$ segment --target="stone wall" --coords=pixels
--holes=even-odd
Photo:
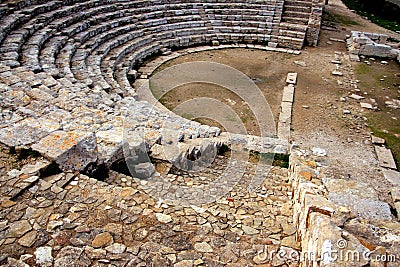
[[[374,227],[376,221],[391,223],[391,217],[389,207],[386,203],[379,203],[378,207],[373,205],[379,201],[372,188],[341,179],[330,179],[322,175],[324,168],[321,164],[323,155],[316,155],[307,151],[295,148],[291,150],[289,173],[289,178],[292,185],[292,200],[294,204],[294,211],[293,220],[298,229],[297,236],[297,241],[301,242],[302,251],[300,261],[302,266],[363,266],[372,264],[367,266],[397,266],[392,263],[385,265],[376,265],[376,259],[374,255],[381,253],[387,255],[392,253],[378,244],[355,231],[350,231],[349,229],[360,229],[364,227]],[[341,200],[347,204],[341,204],[335,199],[334,195],[339,195]],[[357,195],[355,203],[351,203],[352,194]],[[369,211],[362,210],[365,206]],[[393,223],[398,227],[399,223]],[[374,197],[369,198],[370,194]]]
[[[370,33],[366,32],[362,32],[352,31],[350,38],[347,39],[347,47],[350,53],[354,55],[358,55],[378,57],[385,58],[394,58],[392,59],[398,58],[400,54],[400,50],[392,48],[390,45],[386,44],[388,37],[386,34]]]
[[[319,36],[321,27],[322,17],[324,6],[324,1],[320,0],[313,0],[312,3],[312,7],[306,35],[306,43],[310,46],[316,46],[318,43]]]

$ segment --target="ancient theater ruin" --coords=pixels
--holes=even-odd
[[[387,103],[373,100],[372,93],[363,93],[362,82],[356,79],[372,64],[400,73],[396,58],[400,59],[395,33],[363,33],[361,23],[341,26],[326,14],[336,9],[358,17],[336,0],[330,3],[320,0],[235,0],[231,1],[123,0],[5,0],[0,5],[0,266],[176,266],[398,266],[400,259],[400,174],[397,169],[397,160],[388,146],[394,143],[373,135],[367,117],[380,113],[379,106],[385,106],[392,122],[400,118],[399,105],[400,74],[382,77],[378,82],[391,81],[384,89]],[[373,59],[364,50],[382,49],[378,38],[388,40],[388,58]]]

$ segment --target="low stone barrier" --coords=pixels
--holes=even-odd
[[[293,222],[297,227],[297,241],[301,243],[302,250],[299,261],[301,266],[398,266],[393,262],[379,262],[379,256],[394,260],[396,256],[381,246],[372,241],[347,230],[355,227],[361,229],[366,225],[373,227],[372,222],[378,222],[386,225],[390,224],[398,227],[400,223],[392,222],[389,205],[379,201],[372,188],[351,181],[340,179],[330,179],[322,176],[323,168],[320,163],[322,156],[315,156],[307,151],[296,148],[292,148],[290,157],[289,178],[292,185],[292,199],[294,206]],[[339,196],[339,201],[334,198]]]

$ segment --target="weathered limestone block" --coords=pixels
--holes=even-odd
[[[137,164],[134,168],[136,177],[141,179],[145,179],[149,178],[155,173],[155,169],[154,165],[150,162],[144,162],[146,163],[141,163]]]
[[[282,100],[284,102],[288,102],[293,103],[294,98],[294,94],[295,88],[291,83],[289,86],[284,87],[283,95]]]
[[[294,86],[297,82],[297,73],[288,73],[286,81],[289,84],[293,84]]]
[[[385,178],[392,184],[396,186],[400,186],[400,172],[394,170],[383,168],[382,167],[382,172]]]
[[[383,167],[396,170],[397,169],[396,164],[392,155],[391,150],[384,147],[379,146],[375,146],[375,151],[377,155],[380,166]]]
[[[99,163],[105,163],[109,167],[113,163],[123,158],[122,144],[123,144],[123,127],[118,127],[105,131],[97,131],[96,136],[98,151]]]
[[[392,187],[391,194],[394,202],[400,202],[400,187],[394,187],[393,189]]]
[[[319,195],[306,194],[302,200],[301,207],[302,210],[299,217],[299,228],[301,233],[303,234],[307,231],[307,227],[309,223],[308,220],[311,213],[318,213],[326,215],[330,217],[332,221],[338,226],[344,225],[342,224],[351,217],[350,210],[344,207],[341,207],[335,204],[323,197]]]
[[[60,127],[59,123],[50,119],[42,118],[34,119],[36,118],[28,118],[9,126],[6,128],[0,129],[0,142],[1,142],[11,147],[24,146],[29,145],[39,140],[44,137],[50,133],[55,131],[59,129]]]
[[[317,213],[311,213],[309,219],[309,225],[306,233],[302,240],[302,246],[305,258],[304,260],[309,264],[305,266],[355,266],[363,266],[368,264],[369,260],[366,256],[370,251],[362,245],[358,239],[349,233],[336,226],[330,219],[328,216]]]
[[[97,162],[97,147],[96,138],[93,133],[83,132],[72,132],[56,131],[39,141],[39,143],[33,145],[32,149],[40,153],[47,158],[56,162],[63,171],[73,170],[74,171],[82,171],[91,163]]]
[[[291,125],[290,123],[282,122],[278,122],[278,126],[277,135],[279,139],[285,140],[289,140],[291,135]]]
[[[21,172],[28,175],[38,175],[40,172],[41,171],[47,168],[50,164],[50,162],[46,160],[39,160],[41,161],[37,161],[34,165],[30,164],[25,165],[22,167]]]
[[[279,118],[279,122],[286,123],[291,123],[292,113],[292,103],[288,102],[282,102],[281,105],[281,112]]]
[[[367,184],[339,179],[323,179],[323,183],[328,192],[328,199],[338,205],[347,207],[356,215],[362,218],[373,220],[392,220],[392,216],[389,205],[387,203],[380,201],[376,191]]]
[[[398,57],[399,53],[398,49],[395,49],[388,45],[386,43],[388,36],[384,34],[380,34],[363,32],[357,32],[353,31],[351,37],[347,41],[347,45],[348,49],[351,54],[370,56],[379,57],[383,57],[394,58]]]

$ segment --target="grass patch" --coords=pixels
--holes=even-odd
[[[359,25],[359,23],[346,16],[344,16],[337,14],[333,14],[326,11],[325,10],[323,16],[323,20],[325,20],[335,22],[346,26]]]
[[[371,71],[371,67],[366,64],[358,64],[357,69],[356,67],[356,71],[357,75],[366,75],[370,73]]]
[[[383,18],[385,17],[375,15],[364,10],[363,8],[357,1],[353,0],[343,0],[343,3],[350,9],[355,11],[361,16],[366,17],[374,23],[380,26],[393,31],[400,31],[400,25],[395,21],[390,20]]]
[[[249,157],[249,161],[253,163],[257,163],[261,161],[268,163],[272,162],[272,166],[277,166],[283,168],[288,168],[289,166],[289,157],[291,157],[287,154],[264,153],[259,153],[261,152],[251,150],[250,153]]]
[[[400,132],[400,125],[398,121],[392,118],[399,118],[400,114],[398,110],[386,107],[385,101],[392,99],[397,99],[398,95],[398,84],[400,83],[400,79],[395,75],[399,70],[397,64],[382,65],[377,61],[371,61],[371,66],[363,63],[357,63],[354,67],[357,79],[360,80],[359,87],[362,92],[369,93],[365,96],[368,103],[370,97],[376,100],[380,109],[378,112],[371,111],[364,114],[368,119],[368,126],[373,131],[375,136],[382,138],[386,140],[387,147],[391,149],[397,165],[399,166],[400,160],[400,139],[398,135]]]

